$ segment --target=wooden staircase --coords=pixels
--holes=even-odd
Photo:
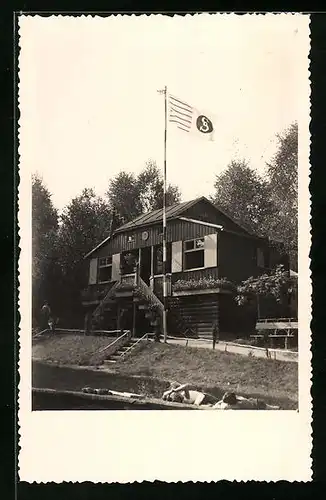
[[[150,320],[151,326],[156,327],[160,325],[162,321],[164,309],[163,303],[159,299],[140,277],[138,277],[137,282],[132,282],[127,285],[127,287],[121,287],[120,282],[116,282],[110,289],[101,302],[96,308],[93,313],[93,318],[96,322],[96,319],[106,312],[116,313],[118,301],[123,304],[125,308],[130,308],[134,302],[139,309],[145,311],[145,317]]]
[[[169,334],[192,338],[212,338],[213,323],[219,319],[218,298],[214,295],[207,296],[203,295],[196,295],[198,296],[169,297],[168,302],[168,330]],[[142,279],[138,276],[137,280],[130,281],[121,286],[121,282],[116,282],[110,289],[93,313],[94,318],[106,312],[110,313],[112,317],[116,314],[118,303],[123,304],[127,308],[132,308],[134,303],[139,310],[143,311],[151,326],[156,329],[162,325],[164,309],[163,303],[160,299]]]

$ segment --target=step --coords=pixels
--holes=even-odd
[[[105,361],[104,359],[104,364],[112,364],[116,363],[116,360],[110,359],[106,359]]]

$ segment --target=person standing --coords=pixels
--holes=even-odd
[[[213,325],[212,335],[213,339],[213,348],[215,351],[215,346],[219,341],[219,333],[218,324],[216,320]]]
[[[45,301],[41,309],[41,327],[42,331],[45,330],[47,330],[49,327],[49,322],[51,314],[51,310],[49,305],[47,301]]]

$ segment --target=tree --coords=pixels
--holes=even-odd
[[[113,214],[107,202],[96,195],[93,189],[85,188],[80,195],[75,197],[63,211],[58,236],[58,242],[60,250],[58,259],[61,267],[63,283],[61,294],[61,307],[63,316],[75,326],[77,317],[81,321],[82,313],[80,302],[80,292],[86,285],[87,270],[84,256],[97,244],[110,234],[110,224]]]
[[[270,220],[268,229],[270,237],[283,241],[290,256],[291,267],[297,271],[297,247],[298,243],[297,238],[298,232],[297,228],[298,212],[298,127],[297,123],[293,123],[281,134],[277,134],[278,144],[278,149],[271,162],[267,164],[267,172],[269,180],[270,197],[277,209],[275,216]]]
[[[143,213],[163,207],[163,181],[161,172],[155,162],[149,161],[138,176],[125,172],[120,172],[115,178],[110,181],[108,190],[106,194],[108,198],[110,207],[116,209],[120,216],[125,222],[129,221]],[[166,193],[167,205],[171,205],[180,201],[180,193],[178,187],[170,184],[168,184]]]
[[[290,297],[294,292],[294,281],[289,272],[285,270],[283,265],[279,265],[270,273],[261,275],[257,277],[251,277],[244,281],[238,286],[236,300],[239,305],[243,305],[248,302],[251,298],[255,298],[257,302],[258,316],[260,316],[259,309],[259,300],[261,297],[272,298],[278,303],[284,305],[288,305]]]
[[[32,276],[33,316],[33,325],[37,324],[37,319],[39,310],[43,302],[47,300],[51,302],[55,301],[56,284],[59,279],[59,269],[57,265],[57,244],[58,214],[51,199],[51,194],[45,185],[41,177],[34,175],[32,177]]]
[[[163,207],[163,180],[162,175],[157,165],[153,160],[148,161],[144,170],[139,175],[137,179],[140,195],[140,200],[142,212],[146,212],[158,209]],[[168,184],[166,194],[166,204],[169,206],[180,202],[181,197],[180,192],[178,187],[174,185]]]
[[[126,222],[136,217],[142,213],[142,206],[140,200],[140,194],[136,176],[134,174],[121,171],[114,179],[110,180],[108,190],[106,194],[108,198],[108,202],[112,210],[115,209],[123,221]]]
[[[220,208],[228,214],[237,222],[254,233],[261,236],[266,236],[266,221],[271,219],[275,212],[275,208],[274,204],[270,199],[270,192],[268,182],[252,169],[246,161],[231,161],[226,170],[217,176],[214,186],[215,192],[211,199]]]

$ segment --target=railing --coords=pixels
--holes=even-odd
[[[259,319],[256,324],[256,329],[259,330],[290,330],[294,329],[294,330],[298,329],[298,322],[296,319],[290,318],[277,318],[273,319]]]
[[[164,309],[163,303],[160,300],[152,291],[146,284],[142,279],[141,277],[138,277],[138,286],[143,294],[144,294],[147,300],[158,308],[161,313],[163,313]]]
[[[115,282],[113,286],[110,289],[101,302],[96,308],[93,313],[93,317],[95,317],[98,315],[99,315],[107,301],[114,295],[114,292],[119,282]]]
[[[112,342],[107,345],[99,350],[93,352],[90,358],[92,362],[96,362],[102,361],[107,358],[113,354],[122,346],[130,340],[131,336],[131,331],[127,330],[119,337]]]
[[[129,347],[122,353],[120,357],[122,358],[123,357],[133,349],[135,348],[137,344],[138,344],[143,340],[148,340],[148,333],[146,333],[133,344]]]

